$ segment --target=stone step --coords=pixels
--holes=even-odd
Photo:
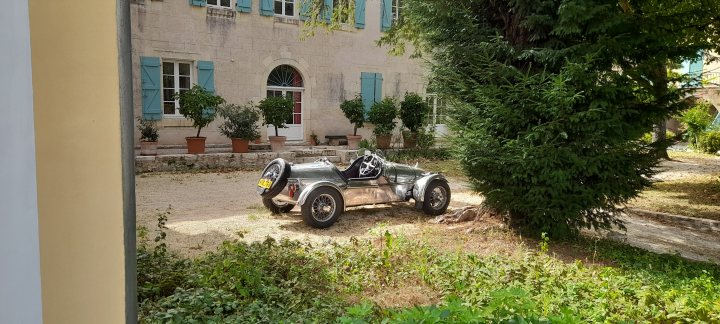
[[[262,151],[267,152],[271,151],[271,147],[270,144],[256,144],[253,143],[249,144],[249,151],[254,152]]]

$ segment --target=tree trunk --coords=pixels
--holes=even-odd
[[[658,64],[653,74],[653,84],[655,99],[658,105],[669,105],[666,98],[668,91],[667,64]],[[669,159],[669,156],[667,152],[666,125],[666,121],[664,117],[653,126],[652,140],[653,145],[656,149],[656,153],[660,158]]]
[[[654,125],[652,135],[652,142],[657,148],[657,152],[658,156],[665,159],[669,159],[669,156],[667,152],[667,142],[666,133],[667,129],[665,120],[663,120]]]

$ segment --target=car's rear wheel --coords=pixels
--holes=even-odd
[[[270,198],[263,198],[263,205],[274,214],[288,213],[294,208],[295,204],[284,202],[278,201],[274,199]]]
[[[449,205],[451,196],[450,188],[446,182],[441,180],[433,180],[428,185],[425,191],[424,199],[422,207],[424,213],[435,216],[440,215],[445,213]]]
[[[336,222],[340,215],[344,210],[344,202],[342,197],[338,191],[329,187],[321,187],[312,191],[308,196],[301,208],[304,222],[308,225],[315,228],[327,228]]]
[[[260,181],[258,184],[257,189],[258,193],[264,198],[271,198],[277,196],[284,189],[287,184],[287,178],[290,172],[290,165],[282,159],[278,158],[270,162],[263,171]],[[270,187],[261,187],[260,184],[263,180],[270,181]]]

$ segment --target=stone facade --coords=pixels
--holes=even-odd
[[[381,0],[366,0],[365,29],[350,27],[330,33],[318,28],[315,36],[301,40],[302,22],[259,15],[259,1],[252,0],[252,12],[243,13],[230,9],[193,6],[187,1],[168,1],[134,0],[131,8],[135,114],[142,117],[142,102],[140,57],[157,57],[162,60],[189,62],[197,72],[197,61],[213,61],[216,93],[222,96],[230,103],[240,104],[251,101],[256,103],[266,97],[268,75],[278,65],[290,65],[299,71],[304,81],[303,104],[303,141],[313,132],[322,142],[325,135],[346,135],[353,129],[338,107],[342,101],[353,97],[361,91],[361,72],[383,73],[382,95],[400,98],[407,91],[424,93],[426,83],[424,67],[420,62],[406,57],[397,57],[387,54],[387,49],[376,46],[375,41],[381,37]],[[185,144],[184,137],[196,135],[191,123],[185,118],[164,116],[160,123],[159,145]],[[218,120],[203,130],[201,136],[208,136],[207,144],[230,143],[217,130]],[[371,126],[358,131],[367,139],[371,136]],[[266,127],[261,127],[263,141],[267,135]]]

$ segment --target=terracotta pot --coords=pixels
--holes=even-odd
[[[389,149],[391,146],[391,141],[392,135],[388,134],[389,135],[376,135],[377,148],[382,149]]]
[[[255,139],[254,143],[257,144],[262,144],[262,139],[260,138],[256,138],[258,139]]]
[[[280,152],[284,150],[286,140],[286,136],[269,136],[269,141],[273,152]]]
[[[308,142],[310,146],[316,146],[318,145],[317,140],[318,139],[311,137],[313,136],[309,136],[308,138]]]
[[[188,152],[188,154],[204,154],[205,152],[205,145],[206,137],[186,137],[187,146]]]
[[[156,141],[141,141],[140,144],[140,155],[145,156],[153,156],[157,155],[157,150],[158,142]]]
[[[360,135],[346,135],[348,143],[348,149],[355,150],[356,150],[359,148],[359,144],[362,139],[362,136]]]
[[[402,132],[403,136],[403,147],[406,148],[415,148],[417,145],[417,135],[416,133],[406,132]]]
[[[248,153],[249,151],[249,141],[245,139],[233,138],[231,139],[232,143],[232,152],[235,153]]]

